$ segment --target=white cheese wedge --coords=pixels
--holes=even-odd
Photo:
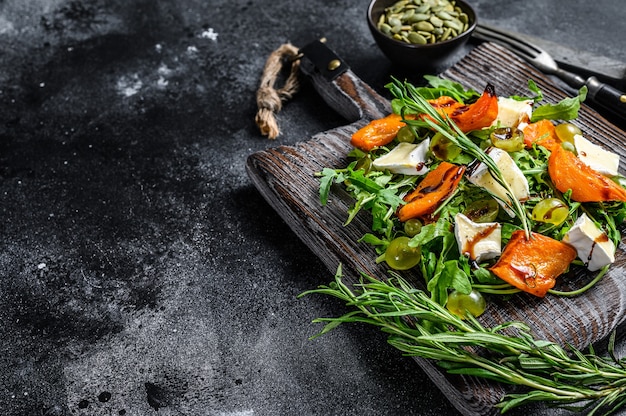
[[[494,258],[501,254],[501,225],[495,222],[485,223],[475,223],[462,213],[455,214],[455,228],[454,226],[456,240],[459,248],[460,254],[469,256],[470,260],[475,260],[478,264],[482,261]]]
[[[574,135],[574,143],[579,159],[584,163],[601,174],[608,176],[616,176],[618,173],[620,158],[618,155],[592,143],[581,135]]]
[[[485,150],[494,161],[502,173],[504,179],[511,188],[515,197],[522,202],[527,200],[530,196],[529,184],[521,170],[507,152],[498,148],[492,147]],[[512,218],[515,214],[511,208],[512,202],[508,196],[504,187],[498,183],[489,171],[486,165],[481,162],[477,166],[472,168],[468,180],[475,185],[483,188],[498,198],[495,199]]]
[[[428,172],[429,168],[426,165],[430,142],[430,139],[426,139],[418,144],[414,144],[402,142],[389,152],[373,161],[374,168],[378,170],[388,170],[392,173],[410,175],[422,175]]]
[[[573,246],[577,251],[577,255],[586,265],[590,271],[595,271],[615,261],[615,245],[608,237],[604,231],[597,227],[593,221],[584,213],[577,220],[564,237],[563,241]]]
[[[532,115],[532,110],[533,100],[523,100],[521,101],[506,97],[498,97],[498,116],[492,125],[499,125],[502,127],[514,127],[521,129],[528,124]]]

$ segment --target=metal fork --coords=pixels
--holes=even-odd
[[[535,45],[531,44],[515,34],[490,26],[483,24],[478,24],[473,34],[474,37],[481,40],[500,44],[513,52],[544,73],[557,76],[572,87],[579,88],[586,84],[586,79],[576,74],[561,69],[553,58],[544,50]]]
[[[561,69],[553,58],[544,50],[513,33],[481,23],[477,25],[472,36],[480,40],[500,44],[513,52],[544,73],[556,76],[572,87],[578,89],[586,85],[588,89],[588,98],[612,113],[623,121],[626,120],[626,94],[592,76],[586,79],[574,73]]]

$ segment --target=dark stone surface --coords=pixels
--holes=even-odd
[[[300,46],[323,35],[359,76],[379,90],[395,71],[376,48],[365,24],[366,1],[291,1],[9,0],[0,2],[0,372],[0,413],[8,415],[382,415],[436,415],[457,413],[411,359],[401,357],[376,330],[351,325],[311,342],[307,338],[321,328],[311,323],[315,317],[337,315],[346,310],[338,301],[314,296],[296,299],[297,295],[329,280],[332,276],[259,195],[244,172],[247,155],[278,144],[294,143],[346,122],[324,105],[307,81],[278,117],[283,133],[274,143],[260,136],[254,123],[255,93],[265,59],[274,48],[287,41]],[[487,21],[626,61],[616,28],[623,29],[626,13],[620,1],[482,1],[472,2]]]

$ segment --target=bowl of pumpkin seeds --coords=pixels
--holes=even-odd
[[[372,0],[368,8],[367,15],[368,25],[377,44],[390,61],[403,68],[420,72],[439,72],[451,65],[459,58],[476,25],[476,13],[468,3],[462,0]]]

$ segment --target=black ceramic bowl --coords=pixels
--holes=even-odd
[[[467,2],[460,0],[454,0],[456,6],[460,7],[468,17],[468,29],[457,36],[443,41],[423,45],[413,44],[394,39],[380,31],[377,27],[378,22],[385,9],[395,4],[399,0],[372,0],[368,8],[367,15],[368,25],[377,44],[389,60],[403,69],[423,73],[439,73],[451,65],[462,56],[466,44],[476,26],[476,14],[474,10]]]

